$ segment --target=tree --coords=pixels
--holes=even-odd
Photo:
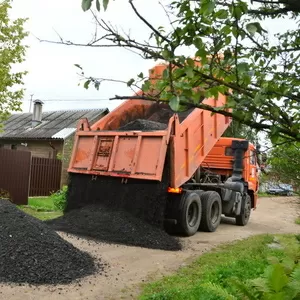
[[[246,139],[254,144],[257,144],[258,142],[257,132],[253,129],[252,128],[237,121],[233,120],[232,121],[230,125],[226,130],[223,135],[224,137],[228,137],[241,138]]]
[[[268,173],[268,178],[278,182],[292,184],[299,189],[300,187],[300,143],[295,142],[287,144],[285,143],[275,146],[270,152],[268,162],[270,165],[270,170]]]
[[[280,137],[300,141],[300,96],[298,89],[300,82],[299,72],[300,42],[299,17],[300,5],[298,0],[200,0],[175,0],[169,5],[162,5],[170,24],[168,28],[152,26],[138,11],[133,0],[129,0],[129,4],[141,22],[153,31],[147,41],[141,41],[121,31],[98,16],[97,12],[92,12],[98,26],[94,40],[87,44],[74,43],[61,39],[59,43],[78,46],[99,47],[122,47],[136,52],[145,59],[162,60],[168,62],[169,66],[161,79],[157,80],[156,87],[152,89],[148,78],[141,73],[135,78],[130,79],[126,84],[134,89],[141,88],[144,93],[139,96],[117,95],[111,99],[130,99],[139,98],[156,101],[167,101],[175,112],[191,107],[197,107],[228,116],[239,122],[258,130],[266,130],[274,143]],[[281,19],[285,17],[295,20],[295,27],[280,34],[268,33],[263,27],[263,22],[267,19]],[[229,96],[226,106],[216,108],[203,104],[204,97],[216,97],[219,92]],[[97,10],[107,9],[108,0],[95,0]],[[103,80],[87,77],[85,88],[92,82],[97,89]],[[87,12],[92,6],[93,0],[82,0],[82,9]],[[190,47],[191,51],[189,57],[179,53],[183,45]]]
[[[12,69],[15,64],[23,62],[26,48],[22,43],[23,39],[28,35],[24,30],[23,26],[26,20],[27,19],[17,19],[13,21],[10,20],[8,14],[10,7],[11,9],[10,1],[7,0],[0,3],[0,21],[1,25],[0,32],[1,45],[0,52],[0,70],[1,74],[0,89],[0,124],[8,117],[10,112],[21,110],[21,100],[25,91],[21,88],[16,87],[23,84],[23,78],[26,72],[14,72]]]

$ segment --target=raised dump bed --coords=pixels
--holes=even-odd
[[[152,180],[161,180],[168,146],[170,150],[171,177],[170,182],[172,187],[178,187],[190,179],[205,157],[230,124],[230,119],[219,114],[211,116],[211,112],[200,109],[191,109],[185,112],[174,114],[167,104],[159,104],[154,102],[142,100],[128,100],[90,127],[87,119],[83,119],[79,124],[77,129],[72,158],[70,162],[69,172],[95,175]],[[226,98],[221,94],[218,99],[206,99],[202,102],[216,107],[224,105]],[[162,72],[159,65],[158,70]]]

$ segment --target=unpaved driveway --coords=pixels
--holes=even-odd
[[[250,222],[246,227],[241,227],[233,225],[228,219],[224,220],[216,232],[212,233],[207,233],[199,232],[195,236],[183,239],[185,244],[185,249],[178,252],[169,252],[165,251],[122,246],[101,244],[74,237],[61,234],[66,239],[82,250],[86,251],[108,263],[110,267],[108,271],[108,275],[96,275],[85,278],[79,283],[68,285],[64,285],[53,287],[45,286],[37,287],[31,286],[0,285],[0,299],[23,300],[34,300],[43,299],[47,300],[84,299],[94,300],[109,299],[134,299],[137,292],[137,284],[150,278],[157,278],[163,274],[167,274],[177,269],[202,253],[207,251],[213,247],[220,244],[248,237],[252,235],[264,233],[300,233],[300,226],[293,223],[299,212],[300,205],[295,197],[287,197],[273,198],[269,198],[261,198],[259,206],[256,211],[253,211]]]

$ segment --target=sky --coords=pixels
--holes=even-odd
[[[95,27],[91,13],[81,11],[81,0],[53,0],[49,1],[33,0],[13,0],[11,14],[12,18],[30,18],[26,23],[25,29],[30,33],[24,42],[29,48],[26,55],[26,60],[18,68],[29,72],[24,81],[26,90],[22,106],[23,112],[28,112],[31,95],[33,100],[39,99],[44,102],[43,110],[48,111],[70,109],[87,109],[107,107],[111,110],[121,103],[120,102],[107,100],[115,95],[132,95],[132,91],[122,84],[118,83],[103,83],[98,91],[92,87],[87,90],[78,85],[80,78],[77,74],[78,70],[73,64],[78,64],[83,67],[86,75],[127,81],[142,71],[144,75],[156,63],[148,60],[144,60],[137,55],[124,49],[116,48],[93,48],[69,46],[40,42],[38,38],[43,40],[58,41],[58,34],[66,40],[81,43],[87,43],[94,33]],[[100,12],[99,16],[126,31],[130,30],[134,37],[147,40],[150,33],[149,29],[137,18],[127,1],[121,0],[110,0],[107,12]],[[164,11],[156,0],[139,0],[134,2],[141,14],[155,26],[166,25],[167,21]],[[293,25],[289,20],[283,22],[271,21],[265,24],[264,28],[271,31],[281,31]],[[184,53],[189,53],[187,48]]]
[[[141,72],[147,73],[154,63],[153,61],[146,61],[137,55],[124,49],[114,48],[93,48],[66,46],[41,42],[37,39],[57,41],[58,37],[57,33],[67,40],[82,43],[89,42],[95,30],[92,14],[81,10],[81,0],[54,0],[50,1],[30,0],[13,0],[11,14],[12,18],[20,17],[29,19],[26,23],[25,29],[31,33],[24,43],[29,46],[25,62],[18,68],[29,71],[24,80],[26,90],[22,108],[24,112],[28,112],[31,95],[33,99],[41,99],[44,103],[43,110],[84,109],[108,107],[110,110],[119,105],[120,101],[111,101],[107,100],[116,94],[123,95],[132,95],[133,92],[124,85],[119,83],[103,83],[98,92],[93,86],[87,90],[78,85],[80,78],[77,74],[78,70],[73,64],[80,64],[84,69],[86,75],[123,80],[127,81]],[[127,1],[111,1],[107,11],[100,13],[100,17],[126,30],[130,29],[133,35],[147,40],[149,33],[148,27],[142,25],[135,16]],[[139,0],[136,6],[153,24],[159,26],[165,15],[162,9],[155,1]]]

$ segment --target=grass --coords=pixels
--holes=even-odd
[[[298,217],[297,219],[296,217],[295,223],[299,225],[300,225],[300,217]]]
[[[270,256],[284,257],[283,249],[272,249],[266,245],[274,242],[274,236],[270,235],[257,235],[244,240],[218,247],[212,251],[201,256],[189,266],[182,268],[174,275],[165,277],[161,280],[143,285],[143,291],[139,298],[142,300],[178,300],[182,299],[213,300],[219,300],[226,299],[216,293],[212,288],[213,284],[217,284],[224,288],[229,293],[236,294],[231,281],[234,277],[241,281],[255,278],[263,273],[265,268],[268,264],[267,258]],[[288,248],[300,247],[294,235],[276,235],[276,238],[288,245]]]
[[[34,197],[28,199],[28,205],[24,206],[19,206],[20,209],[24,211],[24,212],[37,218],[44,221],[45,220],[53,219],[59,217],[63,215],[63,212],[55,208],[52,197]]]
[[[63,212],[59,211],[38,211],[29,207],[23,206],[19,208],[24,211],[26,213],[34,217],[43,221],[52,219],[57,218],[63,215]]]
[[[260,197],[269,197],[270,195],[264,192],[259,192],[258,195]]]
[[[35,210],[42,211],[55,211],[57,210],[54,205],[53,200],[51,197],[34,197],[28,199],[28,206],[33,209]]]

